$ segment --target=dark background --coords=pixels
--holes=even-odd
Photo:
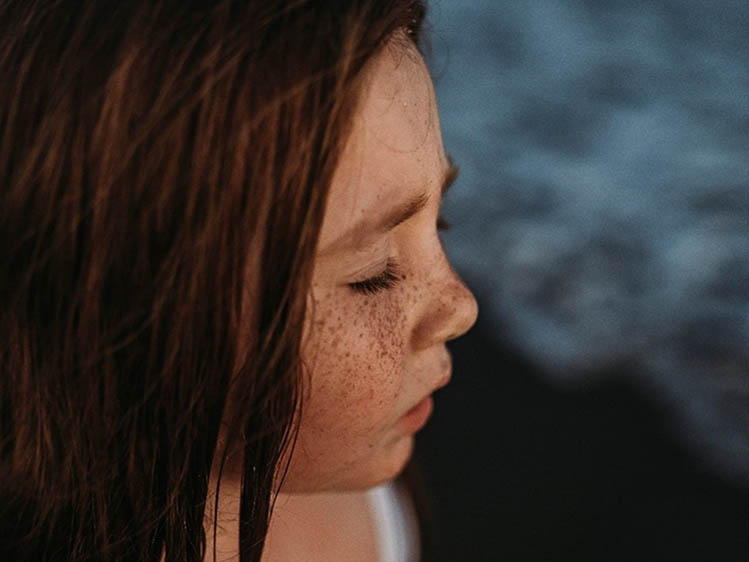
[[[749,1],[664,0],[616,2],[605,0],[444,0],[430,3],[431,68],[434,76],[446,149],[461,167],[461,175],[444,206],[453,229],[444,236],[449,255],[478,297],[481,315],[475,329],[450,345],[454,355],[454,381],[437,394],[435,415],[417,439],[417,458],[431,492],[441,561],[659,560],[715,562],[749,560]]]
[[[470,333],[453,343],[454,375],[452,382],[435,396],[435,415],[417,438],[417,458],[429,491],[435,522],[436,562],[468,561],[481,562],[626,561],[721,562],[746,560],[749,555],[749,489],[724,479],[684,447],[665,416],[661,404],[632,382],[629,373],[605,377],[576,391],[557,388],[518,355],[496,344],[496,329],[480,321]]]

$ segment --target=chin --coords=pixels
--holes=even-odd
[[[280,492],[290,494],[312,494],[322,492],[345,491],[356,491],[365,490],[395,479],[404,469],[412,455],[414,446],[414,437],[410,435],[401,438],[391,445],[389,449],[373,456],[365,463],[358,465],[345,473],[325,474],[312,474],[313,470],[305,470],[301,473],[295,469],[293,461]]]
[[[409,461],[412,455],[414,446],[414,440],[413,436],[408,436],[400,439],[389,452],[376,460],[377,464],[373,466],[371,472],[364,474],[358,479],[352,479],[348,486],[342,489],[355,490],[362,490],[374,487],[394,479],[402,473]]]

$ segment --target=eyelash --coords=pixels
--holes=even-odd
[[[349,286],[356,292],[366,295],[371,295],[379,292],[383,290],[392,289],[401,279],[397,262],[393,259],[389,259],[383,272],[372,277],[361,281],[350,283]]]
[[[383,272],[367,279],[349,284],[350,288],[359,293],[365,295],[372,295],[384,290],[392,289],[402,278],[400,272],[398,263],[393,259],[389,259]],[[449,229],[451,225],[444,217],[440,215],[437,220],[437,230],[444,231]]]

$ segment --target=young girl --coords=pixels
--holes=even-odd
[[[0,272],[0,559],[26,561],[165,561],[396,560],[393,534],[385,529],[401,508],[382,508],[397,496],[388,484],[401,473],[411,454],[414,435],[426,422],[432,409],[431,393],[448,382],[452,369],[445,342],[464,333],[476,319],[476,302],[448,264],[438,234],[440,201],[455,172],[443,150],[431,81],[417,47],[424,6],[412,0],[260,0],[84,2],[19,0],[0,3]]]

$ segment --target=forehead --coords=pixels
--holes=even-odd
[[[377,216],[389,206],[426,190],[433,192],[441,181],[445,161],[433,88],[426,66],[418,53],[399,46],[385,49],[373,60],[363,84],[364,89],[358,110],[355,116],[351,133],[343,151],[332,184],[318,247],[324,248],[354,223],[377,220]]]

